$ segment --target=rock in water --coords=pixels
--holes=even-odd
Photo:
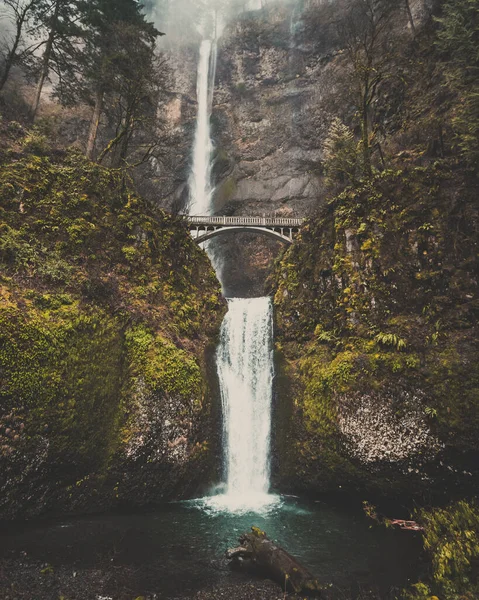
[[[311,595],[320,596],[321,586],[314,576],[293,557],[283,549],[270,540],[263,531],[256,527],[252,527],[252,532],[243,534],[239,539],[240,547],[228,550],[226,554],[227,559],[238,560],[245,559],[250,561],[276,581],[287,591]]]

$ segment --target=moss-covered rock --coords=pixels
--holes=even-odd
[[[19,131],[11,144],[0,152],[0,374],[0,517],[9,518],[62,510],[76,511],[99,510],[122,504],[142,505],[193,492],[211,472],[215,437],[211,425],[212,394],[207,375],[207,353],[214,342],[225,309],[218,284],[206,255],[195,245],[182,221],[149,205],[131,191],[125,174],[92,164],[75,152],[53,152],[42,146],[41,150]]]
[[[285,358],[287,372],[292,380],[293,398],[278,398],[283,405],[293,400],[293,423],[279,450],[284,456],[277,477],[282,484],[308,490],[360,489],[386,494],[431,492],[473,485],[479,453],[479,349],[477,345],[477,202],[477,182],[473,177],[444,161],[426,168],[384,172],[357,189],[348,189],[320,209],[303,229],[301,238],[278,262],[272,284],[275,299],[278,348]]]

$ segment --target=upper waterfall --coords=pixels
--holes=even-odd
[[[217,46],[216,40],[204,39],[201,43],[198,67],[197,86],[197,94],[198,110],[193,153],[193,160],[189,183],[190,191],[189,215],[209,215],[212,211],[212,199],[213,189],[211,178],[213,143],[211,137],[210,119],[216,70]]]

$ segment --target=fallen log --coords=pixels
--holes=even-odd
[[[363,509],[366,515],[381,525],[385,525],[387,527],[396,527],[403,530],[412,531],[424,531],[424,527],[418,523],[414,521],[410,520],[398,519],[392,519],[378,513],[375,507],[367,501],[363,501]]]
[[[318,596],[321,590],[320,585],[313,575],[293,557],[283,549],[270,540],[263,531],[256,527],[252,527],[252,532],[243,534],[239,540],[240,546],[226,551],[226,558],[236,561],[249,560],[256,567],[262,570],[270,577],[281,585],[285,591]]]

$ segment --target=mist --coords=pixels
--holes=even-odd
[[[305,0],[149,0],[144,4],[150,16],[160,30],[166,34],[162,41],[164,46],[193,43],[203,38],[220,37],[225,26],[233,19],[241,15],[253,14],[262,10],[269,9],[275,5],[291,5],[298,4]]]

